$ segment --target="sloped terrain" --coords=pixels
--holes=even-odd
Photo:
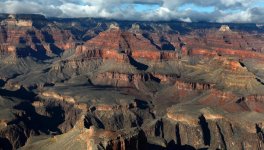
[[[264,58],[263,49],[264,45],[263,30],[254,24],[229,24],[225,25],[213,23],[187,23],[175,21],[169,22],[145,22],[119,21],[87,18],[75,19],[66,19],[46,18],[40,15],[13,15],[3,14],[1,18],[0,35],[0,49],[1,53],[0,66],[0,149],[105,149],[220,149],[241,150],[263,149],[264,128],[263,124],[264,116],[264,77],[263,64]]]

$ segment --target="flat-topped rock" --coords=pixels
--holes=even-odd
[[[219,31],[224,32],[230,32],[231,30],[229,26],[227,25],[222,25],[219,30]]]

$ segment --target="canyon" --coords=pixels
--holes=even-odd
[[[42,15],[18,14],[0,14],[0,149],[9,150],[15,149],[30,150],[78,149],[93,150],[97,149],[130,150],[143,150],[147,149],[160,150],[192,150],[196,149],[203,150],[225,149],[230,150],[264,150],[264,28],[256,24],[226,24],[202,22],[189,23],[178,21],[149,22],[145,21],[126,21],[95,18],[46,18]]]

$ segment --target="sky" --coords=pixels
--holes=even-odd
[[[0,0],[0,13],[15,13],[38,14],[42,14],[48,17],[100,17],[114,19],[131,20],[148,21],[179,20],[187,22],[205,21],[225,23],[229,22],[242,23],[264,23],[264,0]]]

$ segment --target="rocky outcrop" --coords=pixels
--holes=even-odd
[[[75,102],[74,98],[68,96],[64,96],[54,92],[44,92],[39,95],[44,98],[49,98],[60,101],[64,101],[68,103],[75,103]]]
[[[6,24],[8,26],[12,26],[27,27],[32,27],[33,25],[32,21],[28,20],[17,20],[13,18],[14,19],[8,19],[4,21],[1,22],[1,24]]]
[[[198,55],[210,57],[221,56],[231,56],[236,57],[242,59],[246,59],[250,58],[253,59],[257,59],[262,60],[264,57],[264,55],[262,54],[250,51],[242,50],[237,50],[227,49],[217,48],[213,50],[203,49],[196,49],[192,50],[192,55]]]
[[[189,108],[185,106],[179,106],[180,110],[177,110],[173,108],[168,110],[167,119],[162,119],[162,136],[170,142],[172,147],[176,148],[182,147],[185,145],[192,145],[196,149],[202,148],[217,149],[248,149],[252,148],[257,149],[263,148],[260,146],[263,141],[258,138],[258,134],[254,130],[254,125],[247,125],[253,128],[249,130],[240,126],[238,123],[232,122],[222,114],[218,114],[214,112],[209,112],[212,110],[205,109],[201,109],[200,112],[202,114],[192,112],[188,113],[184,110]],[[250,136],[252,138],[248,138],[246,135]],[[194,112],[197,109],[193,108]],[[171,134],[173,130],[174,135]]]
[[[27,148],[36,149],[56,149],[56,147],[60,146],[61,148],[80,149],[96,150],[97,149],[112,149],[116,150],[118,149],[122,150],[129,149],[142,149],[142,145],[144,145],[146,141],[144,135],[141,130],[137,129],[133,129],[124,131],[115,132],[111,131],[95,130],[95,129],[91,127],[90,129],[81,129],[75,128],[66,134],[62,136],[55,136],[49,139],[40,142],[44,144],[50,143],[45,147],[41,147],[40,145],[34,144],[27,146],[21,149],[29,149]]]
[[[256,36],[246,32],[232,32],[224,26],[224,27],[220,29],[222,31],[208,30],[202,31],[204,30],[194,32],[189,35],[182,38],[188,47],[198,49],[196,48],[203,49],[221,48],[223,49],[238,50],[260,52],[262,51],[263,40],[261,36],[260,35],[258,39]]]
[[[0,111],[0,149],[59,149],[114,149],[244,149],[263,149],[263,118],[264,106],[263,53],[264,38],[261,28],[247,24],[228,24],[228,26],[210,23],[155,22],[114,21],[110,20],[86,18],[76,19],[46,18],[39,15],[0,15],[1,24],[0,29]]]
[[[219,30],[219,31],[224,32],[230,32],[231,30],[229,26],[227,25],[222,25],[220,29]]]
[[[50,25],[47,29],[48,22],[45,18],[36,16],[36,17],[32,16],[32,18],[29,16],[16,16],[14,15],[2,21],[0,31],[1,42],[0,47],[0,51],[7,54],[12,53],[16,54],[19,57],[24,57],[31,56],[36,57],[39,59],[44,59],[48,56],[55,55],[59,55],[62,51],[75,48],[75,44],[74,37],[70,32],[66,30],[62,30],[58,28],[54,25]]]
[[[130,55],[134,58],[137,59],[142,58],[154,61],[163,60],[173,59],[177,59],[178,58],[178,54],[176,52],[164,51],[161,52],[150,40],[146,38],[139,32],[134,33],[133,34],[134,30],[127,31],[123,31],[118,27],[110,27],[107,31],[101,32],[99,35],[88,41],[83,45],[78,47],[77,48],[76,55],[81,55],[85,57],[94,57],[106,59],[114,59],[114,57],[119,61],[124,59],[124,54]]]
[[[5,149],[16,149],[23,146],[26,142],[30,135],[30,130],[21,122],[20,124],[16,125],[9,125],[4,128],[1,129],[0,134],[0,148]]]
[[[177,89],[182,90],[188,90],[186,91],[191,90],[209,90],[214,88],[214,84],[198,83],[190,83],[182,81],[176,81],[175,86]]]

